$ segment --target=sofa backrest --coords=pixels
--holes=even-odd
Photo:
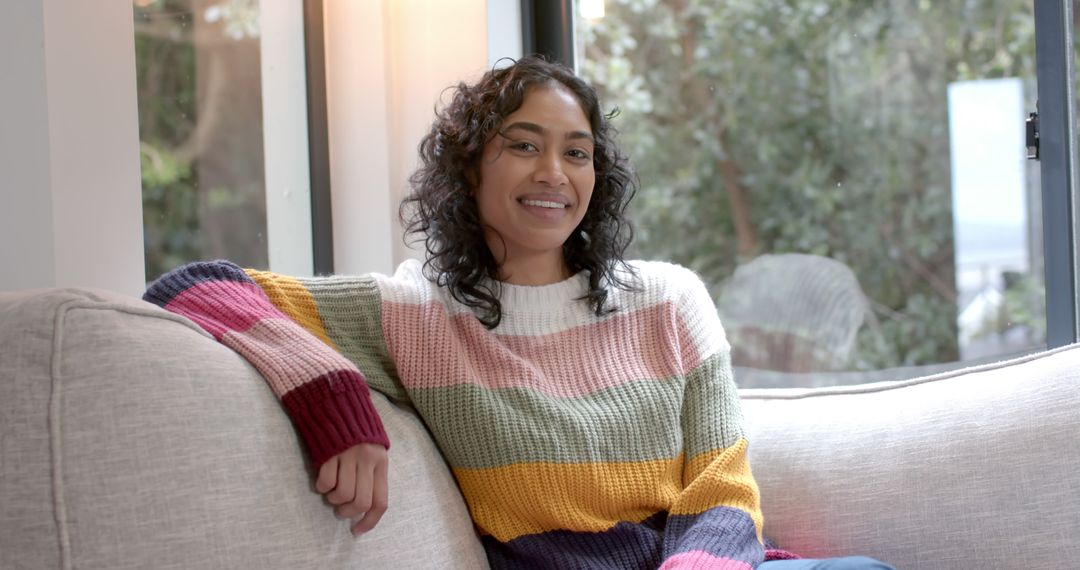
[[[766,534],[785,547],[808,557],[859,553],[874,556],[901,568],[1065,568],[1080,565],[1080,346],[1076,345],[1013,360],[906,381],[842,388],[743,390],[743,407],[747,420],[752,468],[762,490]]]

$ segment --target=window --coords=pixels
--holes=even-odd
[[[302,7],[297,3],[261,3],[256,0],[134,0],[134,14],[147,280],[178,265],[198,259],[228,258],[242,265],[305,274],[311,272],[311,227],[304,64]]]
[[[574,49],[578,72],[599,88],[605,105],[620,109],[616,123],[624,147],[638,168],[642,188],[632,206],[638,232],[632,256],[672,260],[696,270],[708,284],[727,328],[742,386],[816,385],[898,378],[1043,349],[1048,341],[1040,165],[1024,159],[1024,117],[1037,106],[1035,14],[1029,0],[984,0],[960,3],[918,1],[882,3],[775,0],[701,2],[608,0],[583,19],[575,8]]]

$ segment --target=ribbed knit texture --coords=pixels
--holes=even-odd
[[[317,463],[381,429],[363,382],[397,400],[408,400],[421,415],[451,467],[495,568],[753,568],[765,558],[758,490],[750,470],[727,342],[709,295],[696,275],[680,267],[659,262],[635,262],[643,283],[638,291],[611,290],[609,301],[618,311],[598,318],[581,299],[588,285],[584,274],[546,287],[502,286],[503,322],[492,332],[484,328],[470,310],[423,277],[419,262],[404,262],[394,276],[295,278],[241,269],[226,262],[188,265],[159,279],[145,298],[188,317],[245,356],[263,373],[297,425]]]
[[[143,299],[191,319],[221,342],[243,356],[261,372],[297,427],[315,466],[359,443],[374,443],[389,447],[389,440],[371,401],[367,385],[361,373],[331,346],[321,342],[275,307],[266,295],[242,269],[228,262],[192,263],[166,274],[150,285]]]

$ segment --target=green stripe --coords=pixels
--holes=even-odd
[[[489,389],[472,384],[413,390],[412,402],[424,418],[450,465],[457,468],[488,468],[523,462],[579,463],[642,461],[673,458],[681,451],[680,412],[683,402],[683,378],[677,377],[671,379],[634,381],[577,398],[561,398],[528,388]]]
[[[373,277],[321,277],[298,279],[313,295],[328,335],[344,356],[356,364],[367,380],[370,388],[398,401],[408,401],[408,395],[398,379],[396,368],[388,353],[381,322],[381,297],[377,283]]]
[[[703,452],[730,447],[744,436],[740,401],[732,374],[729,350],[708,357],[688,375],[685,399],[682,410],[682,427],[685,438],[685,450],[688,459]]]

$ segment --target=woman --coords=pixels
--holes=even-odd
[[[422,166],[411,179],[413,193],[401,204],[408,231],[424,238],[426,262],[405,261],[392,276],[293,278],[240,268],[227,262],[191,264],[165,275],[152,285],[144,298],[192,319],[252,362],[262,372],[301,433],[318,471],[316,486],[344,517],[357,517],[354,534],[373,529],[387,507],[388,440],[369,398],[368,386],[416,407],[451,467],[494,567],[613,568],[749,568],[765,560],[758,489],[750,470],[727,342],[707,291],[694,273],[667,263],[623,261],[631,232],[623,213],[635,190],[632,172],[615,145],[594,90],[565,67],[527,57],[509,67],[489,72],[475,85],[460,84],[420,145]]]

